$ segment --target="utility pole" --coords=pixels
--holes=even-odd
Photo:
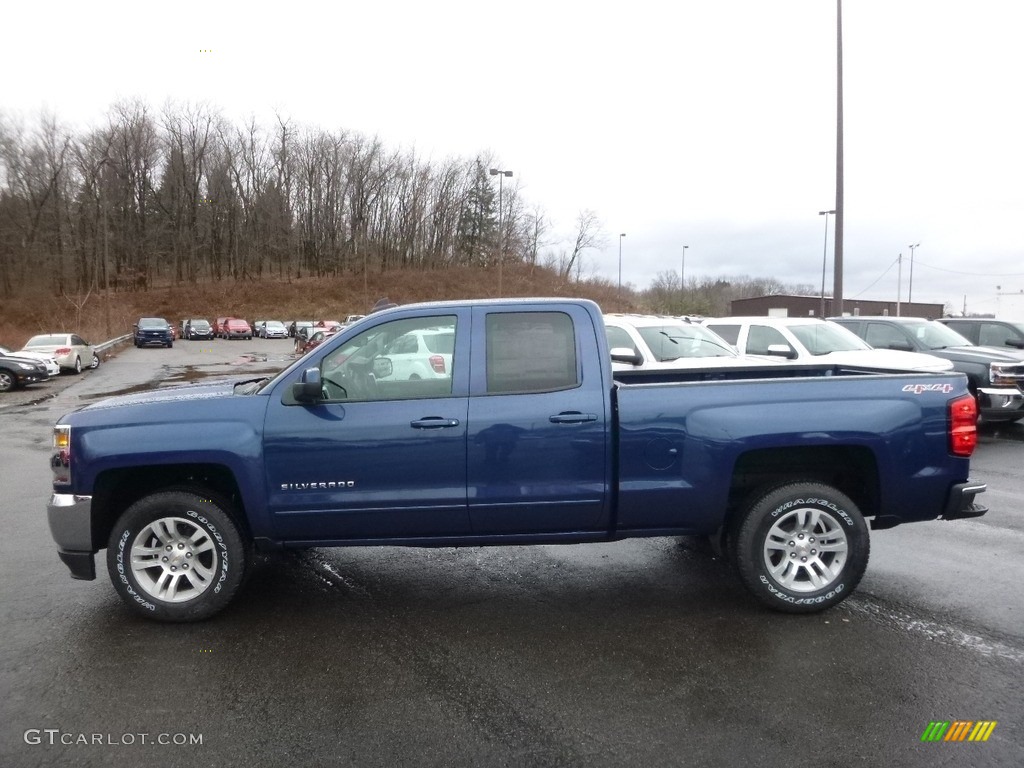
[[[837,0],[837,131],[836,154],[836,202],[834,260],[834,282],[832,315],[843,316],[843,268],[844,212],[843,142],[843,70],[842,47],[842,0]]]

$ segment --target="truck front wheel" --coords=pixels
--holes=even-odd
[[[866,570],[870,547],[868,529],[861,512],[847,496],[830,486],[815,482],[802,482],[780,486],[759,497],[739,524],[735,539],[734,557],[742,580],[749,591],[762,602],[777,610],[794,613],[811,613],[835,606],[852,593]]]
[[[111,533],[107,553],[108,570],[116,591],[131,608],[142,615],[162,621],[183,622],[207,619],[222,610],[231,600],[241,584],[247,564],[248,549],[236,525],[221,503],[189,491],[175,490],[155,493],[138,500],[123,513]]]

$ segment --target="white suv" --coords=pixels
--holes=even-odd
[[[390,380],[407,380],[449,378],[452,374],[452,360],[455,336],[454,327],[445,329],[419,329],[410,331],[396,338],[388,344],[382,355],[391,361],[392,371],[386,378]]]
[[[729,317],[705,320],[703,324],[723,338],[743,354],[773,356],[799,363],[830,363],[898,371],[940,372],[952,370],[953,366],[950,361],[925,354],[873,348],[852,332],[835,323],[817,318],[781,317]]]

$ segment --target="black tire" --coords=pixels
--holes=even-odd
[[[173,348],[173,341],[171,341],[167,343],[167,348]]]
[[[847,496],[830,486],[816,482],[798,482],[777,487],[758,497],[737,526],[733,556],[742,581],[748,590],[763,603],[776,610],[793,613],[812,613],[835,606],[850,595],[859,583],[867,567],[870,549],[868,528],[861,512]]]
[[[166,622],[186,622],[207,619],[227,606],[243,581],[250,559],[249,548],[223,502],[184,489],[156,492],[132,504],[121,516],[113,528],[108,542],[107,559],[108,571],[115,589],[128,606],[143,616]]]
[[[17,379],[14,373],[6,369],[0,368],[0,392],[6,392],[14,390],[17,386]]]
[[[100,365],[101,362],[100,359],[96,353],[94,353],[92,359],[91,365],[89,367],[93,370],[97,369]]]
[[[78,356],[76,356],[74,364],[73,371],[76,375],[81,373],[82,367],[81,358]]]

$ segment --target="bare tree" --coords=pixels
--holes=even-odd
[[[602,224],[594,211],[588,209],[580,212],[576,220],[577,227],[575,241],[572,250],[564,260],[561,269],[562,276],[567,279],[573,274],[584,250],[592,248],[601,248],[606,244],[606,238],[602,229]]]

